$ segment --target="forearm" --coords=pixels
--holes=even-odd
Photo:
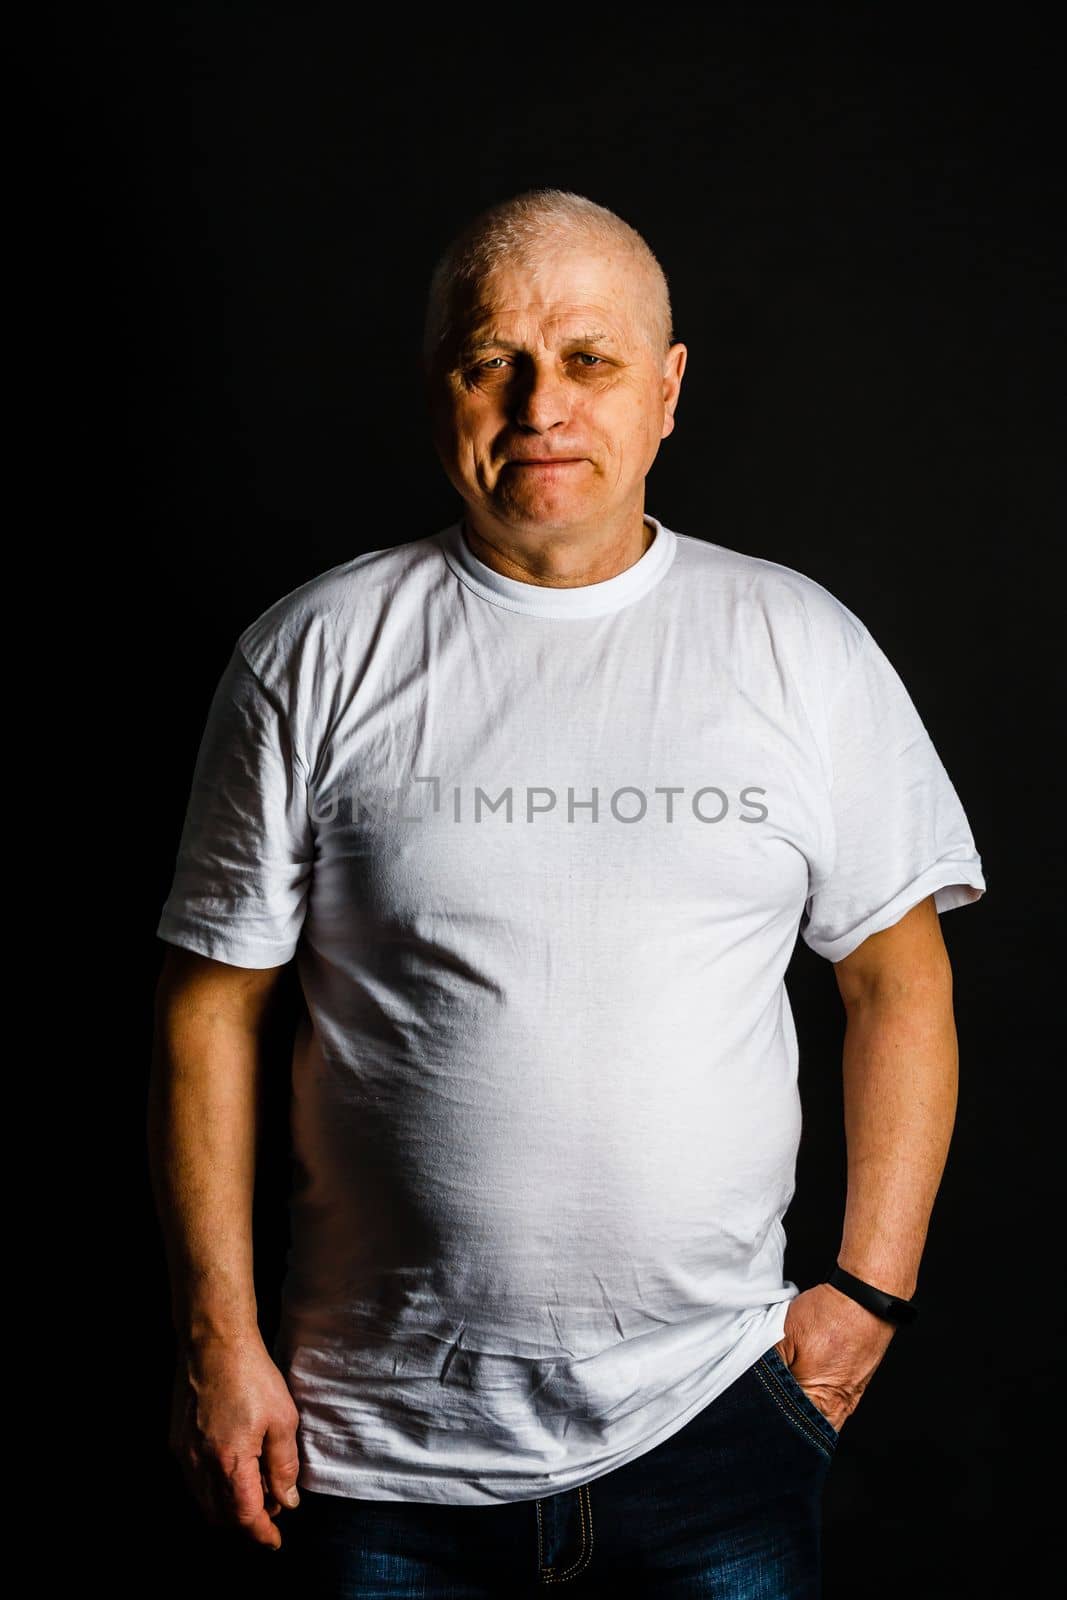
[[[847,1199],[839,1263],[844,1269],[893,1294],[909,1299],[914,1293],[931,1213],[946,1161],[955,1118],[958,1092],[958,1050],[952,1003],[952,982],[947,960],[919,981],[881,983],[848,1002],[843,1058],[844,1111],[847,1146]]]
[[[180,1342],[189,1343],[207,1339],[242,1339],[259,1332],[253,1273],[252,1219],[257,1123],[258,1037],[251,1028],[210,1009],[159,1003],[157,1011],[147,1126],[150,1173],[168,1259],[174,1327]]]

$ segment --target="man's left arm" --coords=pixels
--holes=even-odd
[[[886,1292],[908,1299],[914,1294],[931,1212],[944,1169],[955,1120],[958,1089],[958,1048],[952,1000],[952,973],[932,895],[915,906],[894,925],[868,938],[833,967],[847,1016],[843,1055],[843,1093],[847,1156],[847,1200],[838,1265]],[[778,1349],[804,1389],[838,1429],[855,1408],[894,1335],[895,1327],[825,1282],[792,1299]]]

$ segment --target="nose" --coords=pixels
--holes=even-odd
[[[543,364],[529,362],[517,373],[509,400],[513,418],[518,425],[537,433],[543,433],[568,420],[568,401],[563,381],[552,362]]]

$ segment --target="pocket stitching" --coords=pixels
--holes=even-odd
[[[766,1368],[770,1370],[785,1393],[802,1411],[805,1405],[815,1413],[815,1418],[808,1418],[809,1422],[817,1420],[827,1431],[833,1444],[840,1439],[840,1432],[807,1393],[776,1348],[773,1347],[760,1358]],[[797,1393],[790,1393],[792,1387]]]
[[[591,1500],[588,1485],[580,1485],[578,1491],[578,1501],[582,1544],[582,1548],[575,1560],[568,1568],[558,1570],[544,1564],[544,1550],[543,1546],[541,1500],[536,1501],[538,1555],[540,1578],[546,1583],[566,1581],[574,1577],[587,1566],[592,1557],[593,1535],[591,1513]]]
[[[784,1413],[825,1456],[832,1457],[834,1446],[818,1430],[811,1420],[800,1409],[793,1398],[785,1388],[779,1376],[762,1356],[755,1367],[756,1375],[775,1403]],[[826,1418],[827,1428],[833,1427]],[[773,1381],[773,1390],[768,1378]]]

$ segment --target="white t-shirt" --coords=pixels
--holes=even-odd
[[[671,1437],[781,1337],[795,1285],[783,1278],[784,1228],[801,1128],[796,1035],[783,978],[797,937],[834,963],[933,893],[939,913],[978,900],[986,885],[963,807],[900,678],[864,624],[825,588],[793,569],[681,534],[646,516],[656,537],[638,562],[605,582],[561,590],[501,576],[474,556],[457,523],[432,536],[357,556],[286,594],[243,631],[211,703],[160,938],[239,967],[268,968],[296,959],[309,1014],[294,1046],[292,1238],[275,1354],[300,1411],[301,1486],[368,1499],[484,1504],[546,1496],[598,1478]]]

